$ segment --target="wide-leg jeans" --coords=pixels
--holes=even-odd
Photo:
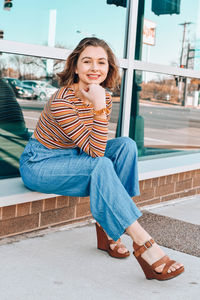
[[[124,233],[125,229],[138,219],[142,215],[140,211],[136,206],[131,197],[139,195],[139,188],[137,162],[137,148],[135,143],[132,139],[125,137],[120,137],[108,141],[104,157],[93,158],[78,148],[70,149],[49,149],[33,138],[29,140],[20,159],[20,173],[25,186],[32,190],[45,193],[53,193],[61,195],[82,197],[86,196],[90,196],[90,204],[91,212],[95,220],[103,227],[106,232],[112,239],[116,240]]]

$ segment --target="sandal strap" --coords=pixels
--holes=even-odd
[[[119,239],[116,241],[115,241],[111,239],[110,241],[109,239],[109,244],[117,244],[121,243],[121,239]]]
[[[124,246],[121,242],[121,239],[116,240],[118,241],[110,240],[108,242],[109,246],[112,244],[116,244],[113,250],[111,250],[115,252],[118,253],[118,249],[122,248],[125,249],[126,249],[125,244]],[[125,251],[128,252],[128,251],[129,250]]]
[[[169,258],[169,260],[166,264],[163,269],[162,274],[167,274],[169,269],[176,261],[174,260],[170,260]]]
[[[137,245],[134,241],[133,245],[134,249],[134,253],[135,257],[141,256],[146,250],[152,247],[155,242],[153,239],[151,239],[149,240],[142,245],[141,246]]]
[[[155,271],[155,267],[156,268],[162,265],[163,264],[165,264],[166,265],[170,260],[168,256],[166,255],[164,256],[160,259],[151,265],[151,266]]]
[[[161,273],[161,274],[165,275],[164,274],[166,275],[167,274],[169,269],[176,261],[174,260],[170,260],[170,259],[166,254],[165,256],[157,261],[153,264],[151,266],[154,270],[158,267],[164,264],[165,264],[165,265]]]

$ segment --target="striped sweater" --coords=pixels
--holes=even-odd
[[[79,147],[90,156],[95,157],[104,156],[104,154],[108,137],[108,120],[103,120],[97,116],[94,117],[94,110],[91,104],[87,105],[79,98],[75,96],[74,90],[70,87],[63,87],[57,91],[46,104],[37,123],[34,133],[34,137],[41,143],[48,148],[52,149],[57,148],[72,148]],[[112,102],[110,94],[106,93],[106,106],[109,112],[107,116],[109,120],[112,106]]]

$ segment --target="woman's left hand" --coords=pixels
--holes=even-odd
[[[106,100],[105,89],[101,86],[97,84],[89,84],[87,90],[83,89],[80,90],[83,96],[89,100],[93,105],[95,110],[101,110],[101,109],[106,107]]]

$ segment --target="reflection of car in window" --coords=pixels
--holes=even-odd
[[[9,84],[6,83],[4,79],[0,78],[0,128],[13,133],[26,139],[30,136],[26,127],[25,124],[24,118],[20,107],[17,101],[14,93],[12,88],[11,88]]]
[[[47,100],[56,92],[57,88],[56,88],[48,83],[43,81],[35,80],[24,80],[23,83],[30,86],[34,89],[35,93],[36,94],[38,99],[42,101]]]
[[[19,79],[7,77],[2,78],[11,86],[16,96],[16,97],[26,99],[36,99],[36,95],[33,88],[29,86],[22,83]]]
[[[13,90],[10,85],[0,78],[0,146],[1,150],[0,161],[0,178],[4,178],[16,176],[19,176],[19,172],[18,168],[19,164],[19,158],[31,134],[26,127],[25,121],[22,112],[21,108],[17,100]]]

